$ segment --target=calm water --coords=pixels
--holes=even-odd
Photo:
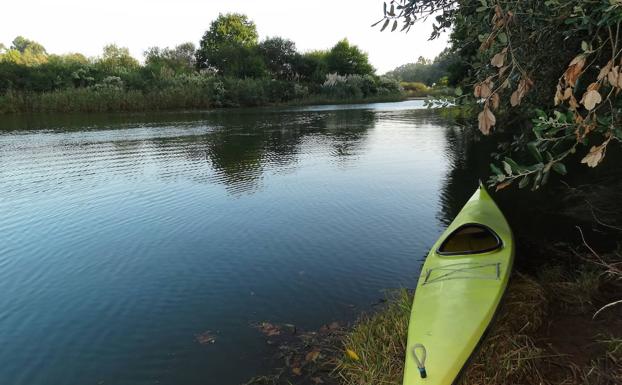
[[[415,100],[403,103],[223,111],[187,114],[2,117],[0,131],[0,384],[22,385],[57,384],[237,384],[266,371],[264,358],[273,352],[251,323],[262,321],[295,323],[303,328],[315,328],[333,320],[350,320],[383,295],[382,289],[414,285],[423,256],[474,188],[477,177],[469,176],[459,194],[452,193],[456,178],[447,181],[463,157],[453,149],[461,140],[461,130],[449,126]],[[217,337],[214,344],[200,345],[195,336],[208,330]]]

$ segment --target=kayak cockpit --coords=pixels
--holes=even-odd
[[[469,255],[487,253],[498,249],[502,247],[503,243],[500,237],[490,227],[476,223],[468,223],[462,225],[449,234],[437,249],[436,253],[441,256]]]

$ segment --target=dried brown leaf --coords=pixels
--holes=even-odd
[[[491,65],[495,66],[495,67],[499,68],[503,67],[506,57],[507,52],[507,48],[505,48],[500,52],[496,54],[495,54],[491,60]]]
[[[601,162],[604,157],[604,153],[609,140],[607,140],[598,146],[592,146],[589,152],[580,162],[586,164],[590,167],[595,167]]]
[[[479,113],[478,116],[479,130],[485,135],[489,135],[492,127],[496,124],[496,119],[494,115],[487,106],[484,106],[484,110]]]
[[[597,75],[597,80],[601,80],[608,76],[608,74],[611,70],[613,67],[613,60],[610,60],[601,70],[599,73],[598,77]]]
[[[575,84],[579,76],[580,75],[585,64],[586,58],[583,54],[580,54],[571,61],[563,76],[569,86],[574,87]]]
[[[320,354],[320,350],[316,348],[306,354],[305,359],[306,362],[312,362],[316,361]]]
[[[602,101],[602,98],[600,94],[597,90],[588,90],[583,96],[581,102],[585,107],[586,109],[590,111],[595,108],[596,105]]]
[[[499,107],[500,102],[500,98],[498,93],[494,93],[490,98],[492,108],[494,109],[492,110],[497,110]]]
[[[502,190],[503,189],[511,185],[512,184],[512,180],[508,180],[508,181],[503,182],[497,185],[496,187],[496,191]]]

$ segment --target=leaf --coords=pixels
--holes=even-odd
[[[315,384],[322,384],[325,382],[319,377],[311,377],[310,380]]]
[[[391,32],[392,32],[396,30],[398,25],[398,22],[399,21],[395,20],[392,27]]]
[[[507,48],[505,48],[500,52],[496,54],[495,54],[491,60],[491,65],[498,68],[504,67],[503,66],[506,58]]]
[[[485,135],[489,135],[492,127],[496,124],[496,119],[494,115],[486,105],[483,110],[478,115],[479,128],[481,132]]]
[[[299,376],[302,374],[302,369],[299,367],[292,367],[292,369],[291,370],[294,375]]]
[[[461,87],[456,87],[455,91],[455,95],[457,96],[461,96],[463,95],[463,91]]]
[[[507,34],[504,32],[500,32],[497,37],[502,44],[506,44],[508,40]]]
[[[381,28],[381,32],[385,30],[388,25],[390,21],[390,19],[386,19]]]
[[[509,181],[506,181],[497,185],[496,187],[496,191],[499,191],[511,185],[512,184],[512,180],[507,180]]]
[[[592,146],[589,152],[580,162],[586,164],[590,167],[596,167],[602,160],[604,156],[604,151],[608,143],[608,140],[602,144],[598,146]]]
[[[530,142],[527,144],[527,148],[534,157],[538,162],[542,162],[543,160],[543,158],[537,147],[536,143],[534,142]]]
[[[208,330],[195,336],[196,339],[199,344],[204,345],[210,344],[214,344],[216,340],[216,338],[212,333],[212,332]]]
[[[586,58],[584,54],[580,54],[573,59],[570,63],[563,76],[569,86],[574,87],[579,75],[580,75],[585,64]]]
[[[497,175],[503,175],[503,173],[497,166],[492,163],[491,162],[490,167],[493,173],[495,173]]]
[[[306,362],[312,362],[316,361],[320,354],[320,350],[316,348],[306,354],[305,359]]]
[[[589,51],[589,45],[586,41],[582,41],[581,44],[581,49],[585,52]]]
[[[611,70],[613,67],[613,60],[610,60],[600,71],[598,77],[597,75],[597,80],[601,80],[605,78]]]
[[[530,179],[529,175],[525,175],[520,181],[519,184],[519,188],[521,189],[529,185]]]
[[[371,27],[375,27],[377,25],[381,22],[385,20],[384,18],[383,18],[371,25]]]
[[[558,162],[553,164],[552,169],[556,172],[562,175],[566,175],[567,173],[567,171],[566,166],[562,163]]]
[[[356,361],[360,361],[360,358],[357,353],[350,349],[346,349],[346,353],[349,358]]]
[[[509,176],[513,175],[512,174],[512,167],[506,162],[504,161],[502,162],[505,173]]]
[[[585,107],[588,111],[590,111],[595,108],[596,105],[602,101],[602,98],[600,94],[597,90],[588,90],[583,96],[581,102]]]
[[[490,99],[493,110],[497,110],[499,106],[500,102],[500,98],[498,94],[496,93],[494,93],[491,97]]]

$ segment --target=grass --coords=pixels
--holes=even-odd
[[[354,98],[337,98],[319,94],[313,94],[301,96],[283,94],[277,90],[266,88],[261,83],[249,81],[233,84],[222,94],[215,92],[208,87],[197,85],[190,85],[182,87],[171,87],[149,91],[114,89],[98,89],[80,88],[38,93],[9,92],[0,96],[0,114],[17,113],[48,112],[129,112],[142,111],[207,109],[221,107],[246,107],[280,105],[341,104],[397,101],[405,99],[402,94],[393,94]]]
[[[335,372],[342,379],[342,383],[348,385],[371,384],[381,385],[388,384],[401,384],[406,345],[406,339],[410,313],[413,297],[411,292],[403,289],[395,293],[390,297],[386,307],[381,311],[365,317],[360,320],[350,333],[346,335],[343,341],[344,349],[348,349],[356,353],[358,360],[344,355],[338,357]]]
[[[457,384],[465,385],[540,384],[605,385],[622,384],[622,332],[617,323],[607,321],[596,324],[592,319],[601,284],[602,274],[587,265],[581,265],[573,273],[556,266],[544,268],[537,278],[518,273],[513,276],[495,321],[458,380]],[[362,317],[342,339],[343,349],[351,349],[359,356],[358,361],[344,354],[337,356],[334,373],[343,385],[373,384],[378,385],[402,385],[403,366],[408,322],[412,297],[410,292],[403,289],[392,296],[385,308],[376,313]],[[576,335],[562,327],[569,318],[577,320],[576,327],[584,332]],[[577,344],[582,346],[577,355],[570,347]],[[609,330],[608,334],[596,335],[597,330]]]

